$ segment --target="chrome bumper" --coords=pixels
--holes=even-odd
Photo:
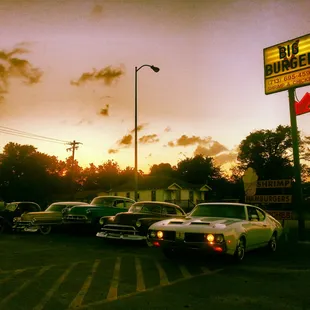
[[[95,235],[98,237],[108,239],[128,240],[135,240],[137,241],[146,240],[147,237],[145,236],[129,234],[111,233],[103,232],[99,232]]]

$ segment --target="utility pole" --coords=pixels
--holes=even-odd
[[[71,180],[70,184],[71,190],[70,192],[71,196],[71,200],[74,200],[74,183],[75,159],[75,150],[77,150],[79,146],[78,145],[83,143],[78,142],[74,140],[73,141],[73,142],[68,143],[68,145],[72,146],[66,149],[68,151],[72,151],[72,155],[71,174]]]

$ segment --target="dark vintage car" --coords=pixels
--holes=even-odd
[[[34,212],[41,211],[41,210],[40,206],[36,203],[32,202],[28,202],[24,201],[26,202],[14,202],[8,203],[5,207],[5,209],[0,211],[0,234],[4,231],[11,231],[13,227],[13,222],[14,218],[19,217],[23,214],[30,212]]]
[[[74,225],[78,224],[83,225],[88,225],[96,230],[98,227],[100,218],[104,216],[111,216],[115,215],[120,212],[125,212],[136,202],[129,198],[118,196],[99,196],[94,198],[90,204],[76,206],[64,209],[63,214],[63,222],[68,225],[70,224]]]
[[[31,212],[22,214],[20,217],[15,217],[14,222],[13,229],[16,231],[20,231],[35,232],[40,231],[40,233],[45,235],[50,233],[53,226],[57,225],[61,225],[63,223],[62,219],[63,215],[62,211],[66,208],[72,207],[76,205],[85,205],[88,203],[73,201],[75,202],[57,202],[53,203],[44,211]]]
[[[126,212],[118,213],[117,215],[108,217],[103,217],[100,219],[101,231],[96,234],[96,236],[108,239],[138,240],[147,240],[147,233],[149,226],[156,222],[166,219],[173,218],[182,218],[186,216],[185,212],[177,205],[171,203],[154,201],[143,201],[141,202],[137,202]]]

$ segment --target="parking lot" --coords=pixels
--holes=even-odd
[[[209,259],[203,256],[195,257],[186,256],[175,261],[168,261],[158,249],[130,243],[106,243],[102,239],[91,236],[60,234],[53,234],[46,236],[25,233],[0,235],[0,309],[10,310],[27,309],[39,310],[44,309],[179,309],[187,308],[196,309],[208,308],[215,309],[310,309],[310,245],[283,243],[276,254],[271,256],[263,251],[250,252],[243,264],[237,266],[232,264],[226,259]]]

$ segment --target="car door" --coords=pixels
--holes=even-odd
[[[263,242],[262,231],[262,223],[259,222],[259,217],[255,207],[251,206],[247,206],[248,220],[246,224],[244,225],[246,229],[247,235],[247,248],[256,248],[260,246]]]
[[[273,230],[270,224],[267,219],[267,217],[264,211],[258,208],[256,208],[256,211],[258,215],[259,219],[259,225],[261,225],[261,234],[262,244],[267,244],[270,240],[273,233]]]

